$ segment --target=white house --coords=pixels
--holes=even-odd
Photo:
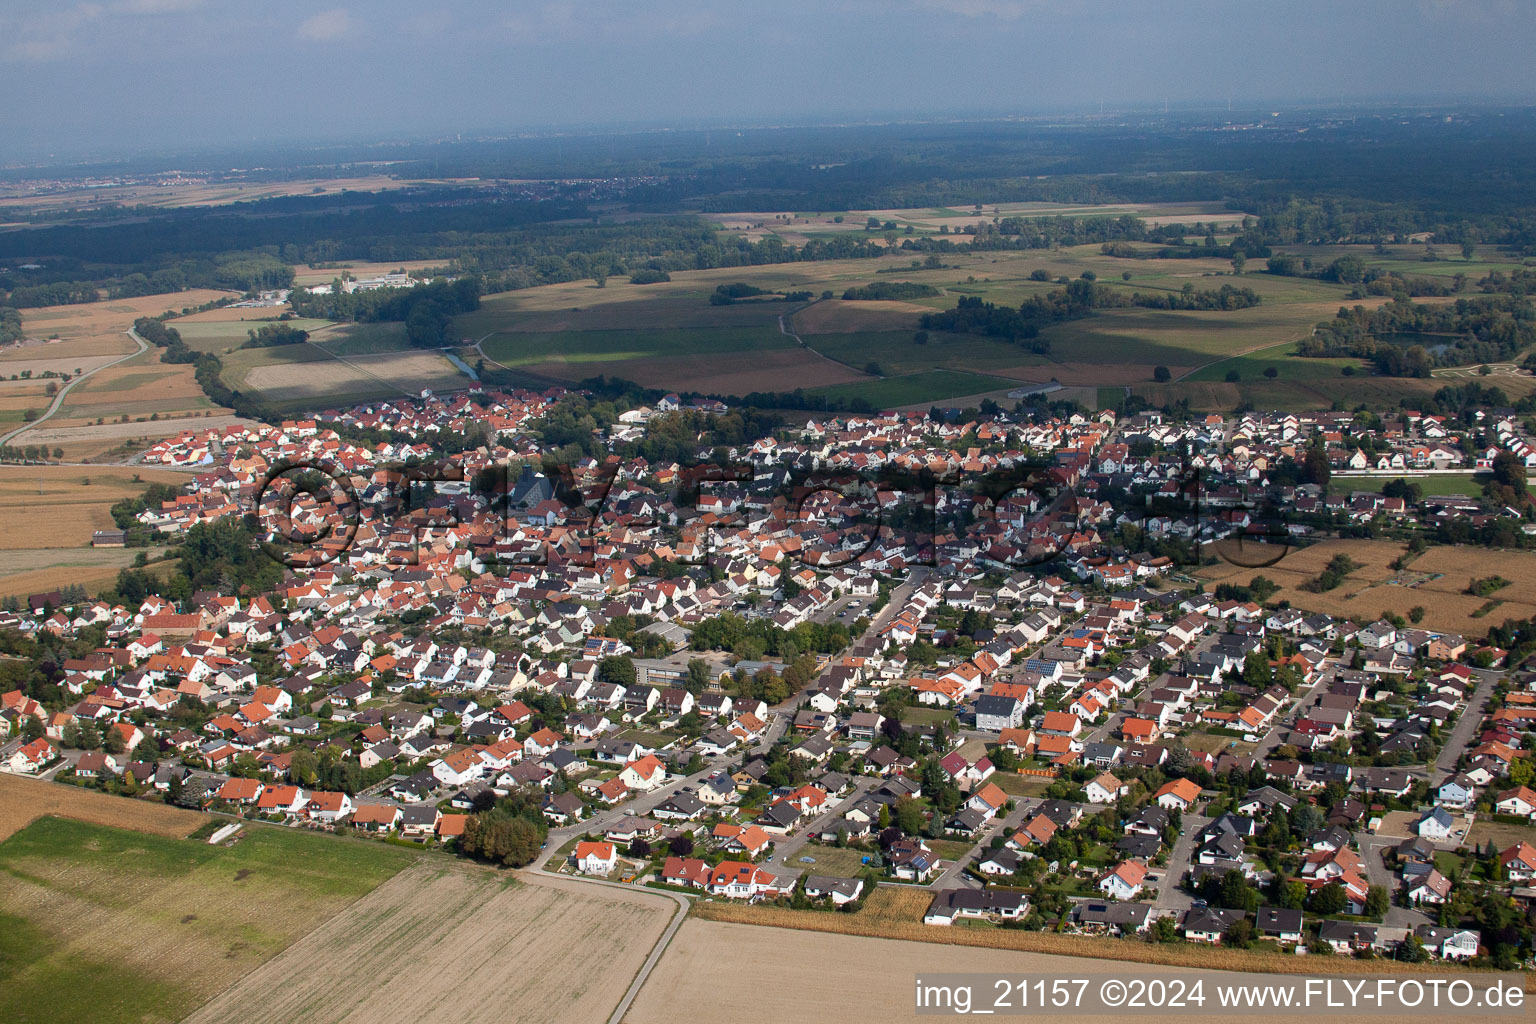
[[[617,852],[614,843],[599,841],[583,841],[578,843],[573,855],[576,869],[585,874],[606,875],[612,872],[616,864]]]
[[[1139,894],[1147,873],[1146,865],[1133,859],[1122,862],[1103,876],[1098,883],[1098,888],[1108,896],[1116,899],[1127,900],[1133,899]]]

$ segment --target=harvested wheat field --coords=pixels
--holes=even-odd
[[[78,584],[91,596],[114,586],[122,569],[132,566],[140,552],[152,560],[161,558],[165,549],[161,547],[139,548],[61,548],[5,549],[0,567],[0,598],[15,595],[21,597]],[[175,561],[153,561],[143,571],[162,580],[175,568]]]
[[[792,320],[793,329],[802,334],[841,333],[893,330],[916,330],[920,315],[934,312],[933,308],[903,301],[848,301],[833,299],[816,302],[795,313]]]
[[[1297,607],[1367,623],[1389,610],[1405,616],[1415,606],[1424,608],[1423,628],[1477,637],[1509,618],[1524,619],[1536,614],[1536,553],[1469,547],[1435,546],[1410,561],[1403,571],[1392,570],[1391,565],[1406,549],[1395,542],[1359,540],[1330,540],[1304,548],[1291,549],[1277,564],[1264,568],[1246,568],[1225,562],[1199,570],[1198,577],[1212,583],[1246,583],[1256,575],[1263,575],[1282,587],[1271,600],[1287,599]],[[1315,594],[1299,588],[1316,577],[1336,554],[1347,554],[1360,566],[1335,589]],[[1486,598],[1465,593],[1471,579],[1500,575],[1512,582]],[[1243,561],[1263,561],[1252,547],[1232,556]],[[1484,615],[1474,614],[1491,602],[1498,602]]]
[[[185,837],[210,819],[201,813],[158,803],[136,800],[0,772],[0,842],[40,817],[55,816],[180,839]]]
[[[11,361],[40,358],[64,361],[77,356],[97,356],[132,352],[136,347],[125,333],[137,318],[201,305],[231,294],[211,289],[195,289],[174,293],[80,304],[42,307],[22,311],[23,326],[28,338],[44,340],[41,345],[27,345],[0,350],[0,360],[7,370]],[[58,343],[48,344],[46,339],[59,338]]]
[[[331,358],[311,345],[301,361],[288,358],[291,354],[258,349],[248,360],[251,365],[231,381],[232,385],[261,393],[268,402],[321,401],[340,404],[366,396],[391,397],[427,390],[452,390],[467,387],[471,381],[441,355],[424,352],[405,352],[350,356],[343,360]]]
[[[631,892],[529,876],[513,886],[511,877],[466,864],[432,860],[400,874],[187,1017],[187,1024],[294,1024],[300,1022],[390,1024],[430,1020],[462,1020],[598,1022],[610,1015],[671,917],[673,903],[643,890]]]
[[[187,476],[169,471],[143,468],[114,467],[18,466],[0,466],[0,549],[83,548],[90,544],[92,531],[114,527],[109,507],[122,499],[141,496],[150,483],[183,484]],[[37,567],[8,561],[0,573]],[[19,438],[18,443],[43,443],[30,432]]]
[[[729,1007],[729,1019],[740,1024],[838,1020],[850,1024],[876,1024],[919,1019],[914,1011],[916,979],[941,973],[1022,974],[1052,978],[1089,978],[1094,987],[1107,976],[1123,980],[1199,976],[1207,978],[1206,995],[1214,1001],[1211,985],[1222,975],[1183,967],[1148,966],[1014,950],[979,948],[991,936],[1025,935],[1045,941],[1064,937],[961,926],[935,927],[913,923],[909,927],[935,934],[939,942],[965,942],[959,945],[804,931],[691,919],[684,924],[624,1018],[626,1024],[656,1024],[721,1018],[721,1007]],[[1370,965],[1346,959],[1309,957],[1295,965],[1294,971],[1370,973]],[[1184,1020],[1188,1011],[1164,1014],[1141,1009],[1133,1012],[1138,1021]],[[1231,952],[1207,947],[1197,951],[1207,964],[1225,963]],[[1243,1014],[1244,1018],[1283,1022],[1311,1020],[1311,1016]],[[1124,1022],[1126,1015],[1084,1014],[1071,1016],[1071,1020]],[[1148,944],[1098,939],[1098,944],[1153,950]],[[978,991],[974,1009],[986,1009],[996,992]],[[800,913],[832,921],[847,916],[806,910]],[[1489,1014],[1456,1018],[1489,1022],[1507,1018]],[[1443,974],[1442,965],[1425,965],[1426,973]],[[925,903],[932,893],[919,891]]]
[[[57,415],[48,421],[48,426],[61,427],[94,424],[96,420],[118,419],[125,414],[134,419],[154,415],[160,418],[215,409],[195,380],[192,364],[159,364],[157,350],[143,356],[97,372],[71,390]]]

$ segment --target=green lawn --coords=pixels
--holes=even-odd
[[[925,842],[939,859],[951,861],[957,860],[962,857],[975,847],[976,843],[959,840],[951,840],[929,839]]]
[[[1490,477],[1486,474],[1462,473],[1425,476],[1413,476],[1410,471],[1374,476],[1335,476],[1330,479],[1329,489],[1337,493],[1348,493],[1352,491],[1380,491],[1388,482],[1398,479],[1406,479],[1418,486],[1425,495],[1432,496],[1457,494],[1475,497],[1482,493],[1483,482]]]
[[[955,712],[951,709],[922,706],[913,706],[902,710],[902,720],[904,724],[932,725],[937,722],[951,722],[955,717]]]
[[[858,877],[866,868],[861,859],[872,854],[856,849],[842,848],[811,843],[803,847],[790,866],[810,874],[826,875],[848,878]],[[816,862],[810,864],[801,863],[800,857],[814,857]]]
[[[419,858],[419,854],[388,845],[251,825],[233,847],[211,847],[199,840],[176,840],[58,818],[43,818],[0,843],[0,1019],[12,1024],[176,1022],[232,980],[264,962],[327,918]]]
[[[1096,409],[1116,409],[1126,396],[1124,387],[1098,387],[1096,391]]]

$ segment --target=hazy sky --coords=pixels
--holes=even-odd
[[[162,148],[180,151],[258,141],[405,138],[566,124],[847,119],[902,114],[989,114],[1195,101],[1458,96],[1536,98],[1536,3],[1525,0],[1233,0],[1114,0],[501,0],[315,0],[0,0],[0,160]]]

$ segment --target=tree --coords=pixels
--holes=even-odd
[[[1242,274],[1247,261],[1246,254],[1240,250],[1234,252],[1231,258],[1234,274],[1238,275]]]
[[[525,818],[512,816],[500,811],[494,811],[487,815],[469,819],[478,823],[472,839],[468,827],[465,833],[465,849],[489,860],[513,867],[521,867],[533,861],[541,848],[543,837],[538,827]]]
[[[61,743],[66,748],[78,748],[82,746],[81,728],[77,719],[71,717],[62,728]]]
[[[1227,371],[1225,378],[1226,382],[1235,383],[1241,381],[1241,375],[1238,370],[1234,369]]]
[[[114,727],[109,727],[103,735],[103,749],[107,752],[115,755],[125,753],[126,745],[120,730]]]
[[[680,857],[686,857],[694,851],[694,841],[686,835],[679,834],[671,839],[668,845],[669,851],[674,855]]]
[[[1278,900],[1279,906],[1286,909],[1302,909],[1307,895],[1307,886],[1301,881],[1293,879],[1285,882],[1281,885]]]
[[[44,726],[36,715],[26,715],[22,723],[21,733],[23,741],[29,743],[43,737],[45,733]]]
[[[1468,239],[1462,241],[1460,247],[1461,254],[1465,260],[1470,261],[1476,253],[1477,249],[1477,243],[1472,240]]]
[[[642,837],[637,836],[629,845],[626,852],[629,856],[640,859],[648,859],[651,855],[652,849],[650,843]]]
[[[920,802],[910,797],[904,797],[896,803],[893,816],[896,826],[908,835],[920,835],[927,824],[927,820]]]
[[[1342,885],[1335,881],[1314,890],[1308,899],[1308,909],[1315,913],[1329,915],[1342,913],[1348,905],[1347,895]]]
[[[1364,907],[1366,916],[1379,917],[1384,916],[1389,906],[1389,894],[1386,887],[1378,885],[1370,885]]]
[[[604,658],[598,665],[598,676],[601,681],[631,687],[636,683],[636,670],[632,660],[629,656],[619,655]]]
[[[1278,372],[1277,368],[1273,366],[1268,366],[1263,371],[1263,375],[1268,379],[1274,379],[1278,376]]]
[[[1239,949],[1246,949],[1252,944],[1254,931],[1252,923],[1246,916],[1237,920],[1223,932],[1222,940],[1224,945]]]
[[[1161,383],[1165,383],[1171,380],[1171,372],[1167,366],[1159,365],[1154,368],[1154,381]]]
[[[685,686],[688,691],[696,695],[704,691],[710,683],[710,664],[701,658],[693,658],[688,662]]]
[[[1240,870],[1229,870],[1222,876],[1219,899],[1220,905],[1227,908],[1246,910],[1256,909],[1258,904],[1258,894],[1250,887],[1246,878]]]

